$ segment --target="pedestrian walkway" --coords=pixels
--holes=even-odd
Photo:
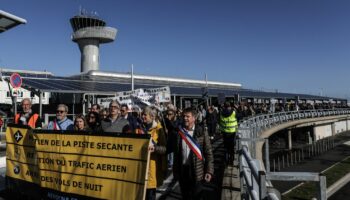
[[[206,185],[204,190],[205,198],[209,200],[213,199],[218,200],[218,199],[225,200],[237,200],[241,199],[240,188],[239,169],[238,171],[237,165],[233,166],[225,166],[224,161],[225,152],[222,138],[217,138],[212,144],[213,151],[214,155],[214,167],[215,169],[213,179],[210,184]],[[179,186],[177,182],[173,180],[172,173],[164,182],[164,183],[161,187],[157,189],[157,200],[177,200],[182,199],[180,190]]]
[[[224,200],[239,200],[241,199],[240,184],[239,170],[237,167],[229,166],[227,167],[226,168],[224,174],[222,186],[222,190],[221,199]]]

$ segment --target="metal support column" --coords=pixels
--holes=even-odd
[[[42,117],[42,103],[43,95],[42,91],[39,91],[39,115],[41,119]]]
[[[14,107],[14,116],[18,115],[17,114],[17,96],[15,96],[13,97]],[[11,91],[10,90],[10,92],[11,92]]]
[[[317,141],[317,130],[315,125],[313,128],[313,134],[312,132],[313,136],[313,142],[312,140],[313,143]]]
[[[82,110],[84,116],[86,113],[86,109],[85,100],[86,94],[83,94],[82,103]]]
[[[174,107],[178,107],[176,105],[176,94],[174,94],[173,97],[173,103]]]
[[[73,99],[72,112],[74,118],[75,115],[75,94],[73,94]]]
[[[180,108],[182,111],[183,107],[183,97],[180,97]]]
[[[288,150],[291,150],[292,148],[292,134],[291,129],[288,129],[287,132],[288,136],[287,134],[287,144],[288,146],[287,145]]]
[[[335,132],[335,123],[332,123],[331,126],[332,135],[333,137],[336,133]]]
[[[267,139],[265,139],[265,162],[266,172],[270,172],[270,166],[269,151],[269,140]]]
[[[312,140],[311,133],[310,131],[307,131],[308,143],[308,144],[312,144]]]

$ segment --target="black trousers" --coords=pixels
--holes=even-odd
[[[156,189],[155,188],[153,189],[147,189],[146,192],[146,198],[144,199],[149,200],[156,200]]]
[[[226,150],[226,162],[229,163],[233,164],[234,157],[235,137],[236,134],[234,133],[226,133],[224,132],[223,134],[224,146]]]
[[[183,200],[199,200],[200,198],[200,193],[201,192],[197,191],[197,184],[192,170],[190,166],[191,165],[182,165],[179,179],[179,183]]]
[[[209,124],[208,122],[207,126],[208,128],[208,132],[209,136],[215,136],[216,134],[216,125],[214,124]]]

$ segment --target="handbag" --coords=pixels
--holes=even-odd
[[[212,182],[207,182],[204,180],[201,181],[196,183],[195,186],[194,191],[194,195],[195,199],[207,200],[216,199],[218,198],[215,196],[217,193],[217,189],[218,189],[216,185]]]

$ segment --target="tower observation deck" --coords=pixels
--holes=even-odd
[[[72,37],[72,41],[78,43],[81,54],[81,72],[87,72],[91,70],[99,70],[99,47],[100,43],[108,43],[114,41],[117,33],[117,29],[110,27],[106,27],[106,22],[96,16],[92,15],[87,15],[82,13],[74,17],[69,20],[73,29]]]

